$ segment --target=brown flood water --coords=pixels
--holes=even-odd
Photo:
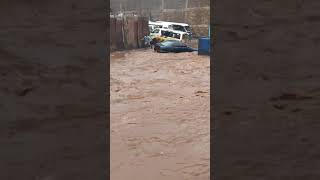
[[[118,52],[111,53],[111,160],[111,180],[205,180],[209,180],[210,160],[210,99],[210,60],[209,56],[198,56],[196,52],[192,53],[180,53],[160,54],[149,49]]]

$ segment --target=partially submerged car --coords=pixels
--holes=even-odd
[[[150,36],[151,40],[151,45],[154,45],[161,42],[169,40],[178,40],[175,38],[165,36],[161,35],[163,36],[155,35],[157,36]]]
[[[196,50],[179,41],[175,40],[167,40],[156,44],[154,48],[154,51],[161,53],[162,52],[173,52],[177,53],[182,52],[191,52],[196,51]]]

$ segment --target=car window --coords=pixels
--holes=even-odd
[[[174,44],[174,42],[172,41],[165,41],[161,43],[166,46],[170,46]]]
[[[177,46],[187,47],[187,45],[179,41],[179,44]]]
[[[180,46],[183,45],[179,42],[176,42],[175,41],[174,46]]]
[[[162,45],[169,46],[181,46],[182,45],[180,41],[166,41],[162,43],[164,44]]]

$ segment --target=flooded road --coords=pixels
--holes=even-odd
[[[190,53],[154,53],[151,49],[120,52],[111,53],[111,96],[110,103],[111,114],[111,180],[118,180],[197,180],[209,180],[210,161],[210,99],[210,60],[209,56],[198,56],[196,52]]]

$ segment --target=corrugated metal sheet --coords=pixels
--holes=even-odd
[[[144,36],[149,34],[148,22],[148,18],[144,17],[131,17],[115,18],[111,17],[110,20],[110,47],[111,51],[117,50],[130,49],[139,48],[143,47],[143,40],[142,40]]]

